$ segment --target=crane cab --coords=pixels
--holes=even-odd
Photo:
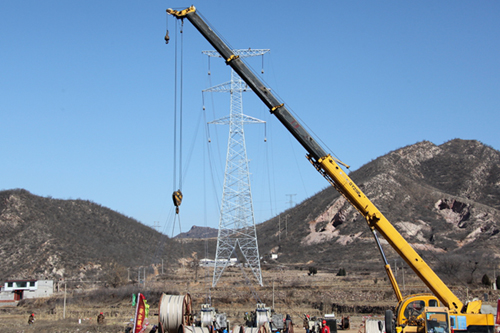
[[[442,306],[439,300],[434,295],[428,294],[418,294],[408,296],[399,302],[394,316],[391,310],[386,311],[385,325],[387,333],[450,333],[449,314],[448,308]],[[435,325],[435,322],[445,321],[447,323],[445,331],[445,325]],[[440,328],[429,330],[433,327],[439,327]],[[441,316],[442,312],[446,315]],[[431,313],[432,315],[428,318]]]
[[[424,316],[426,308],[432,308],[441,307],[442,305],[438,299],[434,295],[428,294],[416,294],[405,297],[398,305],[396,312],[396,326],[399,327],[416,326],[423,327],[425,316]]]
[[[387,333],[487,333],[494,333],[494,318],[493,314],[470,313],[462,313],[452,312],[439,301],[436,296],[429,294],[416,294],[405,297],[398,305],[394,316],[391,310],[386,311],[385,325]],[[479,312],[480,306],[479,309],[473,310]]]
[[[426,333],[450,333],[450,318],[448,308],[444,307],[426,307],[424,310],[424,325]]]

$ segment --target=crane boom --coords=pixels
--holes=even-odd
[[[359,212],[366,220],[370,229],[375,230],[383,236],[392,247],[405,261],[427,286],[446,307],[450,309],[450,313],[460,313],[463,309],[463,304],[425,262],[379,210],[365,195],[337,163],[312,137],[308,132],[293,116],[282,101],[278,99],[248,67],[222,40],[197,13],[196,7],[192,6],[180,12],[169,8],[166,12],[180,19],[187,18],[194,26],[226,61],[229,66],[239,75],[270,110],[308,152],[308,158],[313,165]],[[394,287],[395,281],[390,280]],[[397,300],[401,301],[400,293]],[[388,273],[391,279],[390,267]]]

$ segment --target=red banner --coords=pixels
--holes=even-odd
[[[142,332],[144,328],[143,326],[145,318],[145,306],[144,302],[145,298],[140,292],[139,294],[138,292],[136,313],[134,323],[134,329],[133,333],[137,333]]]

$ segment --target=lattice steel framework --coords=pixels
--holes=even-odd
[[[264,123],[264,121],[243,114],[242,93],[247,90],[247,86],[234,70],[231,70],[231,81],[204,90],[204,92],[230,92],[230,115],[208,123],[229,125],[229,131],[222,201],[220,215],[219,228],[212,287],[215,287],[237,246],[239,246],[240,250],[259,285],[263,286],[253,207],[248,161],[245,142],[244,123]],[[269,49],[249,49],[245,50],[233,50],[234,54],[243,57],[248,57],[262,55],[270,51]],[[221,57],[216,51],[202,51],[210,57]]]

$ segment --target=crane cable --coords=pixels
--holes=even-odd
[[[183,99],[183,22],[181,19],[180,40],[180,66],[178,63],[178,57],[179,55],[177,37],[175,40],[175,58],[174,67],[175,65],[174,76],[175,85],[174,88],[174,116],[173,127],[174,143],[173,152],[174,156],[173,179],[173,184],[174,190],[172,196],[173,203],[176,208],[176,215],[179,219],[179,232],[181,232],[179,212],[179,207],[182,201],[183,195],[181,191],[182,187],[182,133]],[[167,44],[169,40],[168,31],[168,20],[167,23],[167,32],[165,38]],[[177,104],[177,99],[179,95],[179,107]],[[180,67],[180,73],[178,76],[178,68]],[[179,113],[179,120],[177,120],[177,113]],[[178,184],[177,181],[177,172],[179,177]],[[179,162],[177,162],[177,154],[179,157]],[[176,25],[176,36],[177,34],[177,23]],[[179,134],[176,132],[179,127]],[[175,226],[175,222],[174,220],[173,229]],[[176,142],[179,137],[179,143]],[[177,152],[177,148],[179,148],[179,152]],[[177,171],[177,163],[179,167]]]

